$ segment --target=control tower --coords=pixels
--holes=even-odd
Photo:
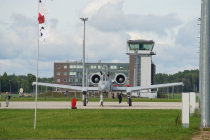
[[[129,67],[129,83],[130,87],[137,86],[143,86],[155,84],[155,71],[156,67],[152,62],[152,55],[154,55],[156,54],[152,51],[155,43],[153,40],[128,40],[127,42],[128,50],[126,54],[130,56],[129,59],[130,62]]]

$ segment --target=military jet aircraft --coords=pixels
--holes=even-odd
[[[103,66],[101,71],[98,73],[93,74],[90,78],[90,81],[96,86],[94,87],[88,87],[74,86],[58,84],[54,84],[37,82],[37,85],[42,86],[52,87],[59,88],[75,90],[82,91],[83,97],[83,106],[86,106],[87,102],[88,104],[87,92],[90,91],[98,91],[100,96],[100,104],[101,108],[103,105],[103,94],[105,93],[112,92],[110,93],[117,92],[127,92],[125,93],[127,96],[127,104],[128,102],[129,106],[132,106],[132,102],[131,98],[132,92],[143,90],[145,90],[161,88],[166,87],[181,86],[185,85],[181,82],[173,83],[161,84],[144,86],[128,87],[125,86],[126,81],[127,77],[122,73],[118,73],[115,77],[113,83],[109,76],[110,75],[108,70],[107,66]],[[118,98],[119,98],[120,101],[122,99],[122,95],[120,94]],[[35,83],[34,81],[32,85],[36,85],[36,81]],[[119,86],[114,86],[116,84]]]

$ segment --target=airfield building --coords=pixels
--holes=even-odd
[[[154,63],[152,61],[152,56],[156,54],[153,51],[154,43],[156,43],[152,40],[128,40],[127,43],[128,48],[128,52],[125,54],[129,55],[129,73],[130,77],[129,84],[131,86],[147,86],[155,84],[155,79],[156,67]],[[156,98],[157,96],[157,91],[153,90],[141,90],[143,91],[134,92],[133,95],[136,94],[136,96],[143,97]]]
[[[73,85],[81,86],[82,84],[82,79],[83,65],[82,61],[71,61],[67,60],[66,62],[54,62],[54,83],[58,84]],[[99,73],[101,69],[102,66],[105,65],[107,66],[110,72],[110,78],[113,79],[114,79],[115,75],[116,75],[119,73],[124,73],[127,77],[129,79],[129,63],[101,63],[100,59],[97,63],[85,63],[85,70],[86,68],[85,75],[85,82],[88,86],[92,86],[90,79],[91,75],[95,73]],[[128,80],[126,84],[130,83],[128,82],[130,81]]]

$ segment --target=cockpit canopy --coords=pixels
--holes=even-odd
[[[108,77],[104,72],[101,77],[102,77],[101,80],[103,81],[107,81],[108,79]]]

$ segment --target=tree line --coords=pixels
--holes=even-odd
[[[22,88],[23,88],[24,93],[32,93],[34,89],[33,85],[32,87],[32,82],[35,82],[36,80],[36,76],[32,74],[28,73],[30,74],[24,75],[20,75],[18,76],[14,74],[12,75],[7,75],[6,71],[3,75],[0,75],[0,93],[3,92],[8,92],[14,94],[18,93],[21,87]],[[53,79],[54,78],[39,78],[39,82],[45,82],[52,83]]]
[[[156,84],[168,83],[177,82],[182,82],[184,83],[184,87],[179,86],[179,87],[174,88],[174,92],[178,93],[179,92],[198,92],[199,90],[199,70],[184,70],[186,71],[176,73],[174,74],[170,74],[160,73],[156,74],[155,83]],[[25,94],[26,93],[32,93],[34,89],[34,88],[31,83],[36,81],[36,76],[32,74],[29,73],[28,75],[20,75],[18,76],[14,74],[12,75],[7,75],[6,71],[3,75],[0,75],[0,93],[3,92],[5,92],[18,93],[20,88],[23,88]],[[49,78],[39,78],[38,81],[41,82],[52,83],[54,79],[53,77]],[[169,92],[171,92],[173,88],[169,88]],[[165,89],[161,89],[161,91],[167,90]],[[47,90],[45,89],[40,89],[43,90]]]
[[[180,86],[174,89],[176,93],[177,92],[198,92],[199,90],[199,70],[184,70],[183,72],[179,72],[174,74],[170,74],[160,73],[156,74],[156,84],[168,83],[177,82],[182,82],[184,83],[184,87],[180,87]],[[170,87],[170,93],[172,89]]]

